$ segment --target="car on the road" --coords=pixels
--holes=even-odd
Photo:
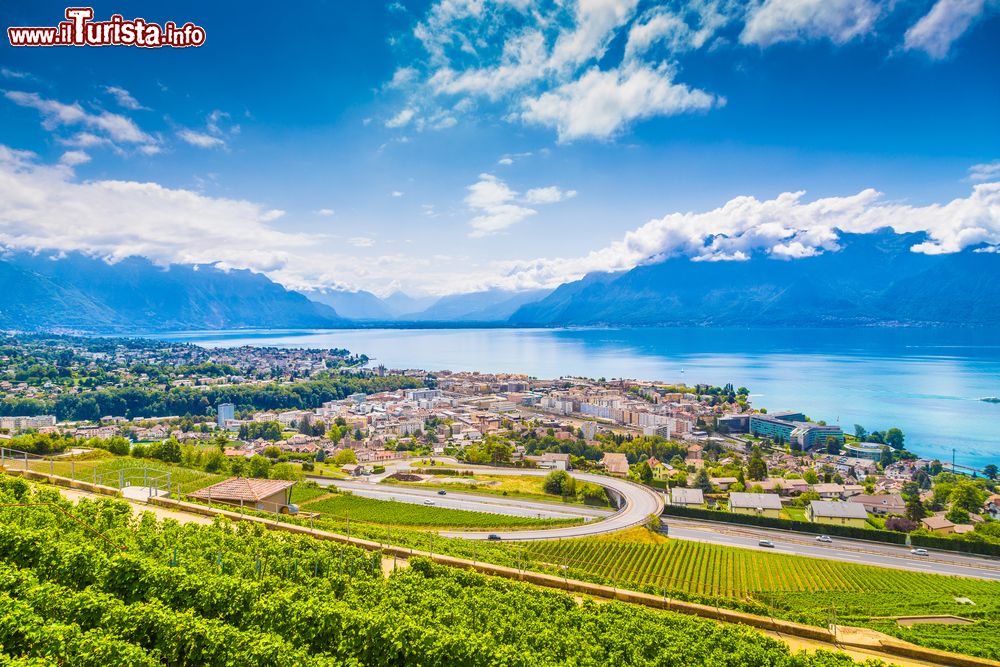
[[[487,540],[494,541],[500,541],[502,538],[497,534],[489,534],[487,538]]]
[[[425,505],[435,505],[435,501],[431,499],[427,499],[422,503]]]
[[[817,542],[826,543],[828,544],[833,542],[832,538],[830,536],[826,535],[819,535],[816,539]]]
[[[444,489],[440,490],[437,493],[442,496],[446,495],[446,490],[442,490]]]
[[[763,539],[758,542],[758,545],[762,547],[773,548],[775,547],[774,543],[771,540]]]
[[[929,552],[923,548],[915,548],[910,551],[911,555],[922,556],[928,556]]]

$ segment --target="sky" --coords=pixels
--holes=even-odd
[[[419,295],[556,286],[592,271],[618,271],[679,254],[697,261],[741,261],[758,254],[788,261],[838,249],[839,232],[925,232],[914,252],[997,251],[1000,235],[1000,0],[792,0],[657,2],[634,0],[466,0],[296,3],[285,6],[177,1],[159,7],[123,0],[93,4],[96,21],[113,15],[204,27],[202,47],[146,49],[126,46],[17,48],[0,38],[0,246],[9,251],[82,252],[111,261],[138,254],[161,264],[192,263],[257,270],[293,289],[321,287]],[[54,26],[64,18],[65,4],[7,0],[3,26]]]

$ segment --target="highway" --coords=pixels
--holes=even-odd
[[[533,501],[448,490],[446,495],[439,495],[437,489],[423,489],[411,487],[380,485],[358,481],[348,481],[324,479],[315,479],[322,486],[334,486],[339,489],[348,490],[355,495],[374,499],[423,504],[430,499],[436,507],[524,517],[561,519],[582,518],[588,521],[602,519],[614,513],[610,510],[566,503]]]
[[[319,484],[337,486],[367,497],[416,503],[432,498],[436,506],[520,516],[550,518],[584,518],[587,522],[573,527],[495,532],[502,540],[513,541],[556,539],[593,536],[620,530],[644,523],[650,514],[659,514],[663,508],[661,494],[652,489],[622,479],[572,471],[575,478],[611,489],[625,499],[625,506],[615,512],[586,506],[543,502],[449,490],[446,496],[439,496],[436,489],[377,485],[385,475],[373,476],[366,481],[348,481],[314,478]],[[932,550],[928,556],[913,556],[906,547],[834,537],[831,544],[818,543],[813,535],[723,523],[664,517],[670,537],[784,554],[820,558],[928,573],[963,576],[1000,581],[1000,560]],[[545,476],[550,470],[501,468],[462,464],[452,459],[439,459],[442,464],[480,474]],[[485,532],[442,532],[443,536],[479,540],[488,539]],[[388,465],[386,475],[402,471],[420,472],[418,468],[404,461]],[[761,538],[775,543],[773,548],[759,546]]]
[[[972,556],[931,550],[929,556],[913,556],[906,547],[833,537],[830,544],[818,543],[814,535],[793,533],[713,522],[694,521],[670,517],[665,519],[670,537],[787,554],[820,558],[929,573],[963,576],[1000,581],[1000,561]],[[774,548],[762,547],[757,544],[760,539],[772,540]]]

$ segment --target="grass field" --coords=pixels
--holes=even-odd
[[[393,484],[423,488],[440,488],[486,495],[509,497],[538,501],[573,503],[581,503],[576,497],[565,499],[559,496],[545,493],[543,489],[544,477],[527,475],[499,475],[477,474],[471,477],[465,476],[443,477],[423,482],[401,482],[389,479],[382,481],[386,484]]]
[[[834,621],[849,625],[866,625],[917,643],[1000,659],[1000,583],[980,580],[866,566],[829,560],[762,552],[683,540],[668,540],[662,543],[641,543],[630,537],[622,541],[610,537],[602,539],[582,539],[532,543],[526,547],[526,558],[546,569],[578,577],[659,594],[672,595],[754,610],[756,606],[787,618],[822,626]],[[900,628],[891,617],[907,615],[958,615],[977,622],[967,626],[934,624]],[[975,605],[960,604],[955,598],[970,598]]]
[[[461,510],[447,508],[373,499],[339,493],[306,502],[301,509],[313,512],[322,512],[321,520],[338,518],[384,525],[440,529],[447,528],[474,530],[485,530],[505,528],[532,528],[566,526],[579,524],[583,520],[571,519],[540,519]]]
[[[130,457],[116,457],[108,454],[97,458],[89,458],[78,460],[29,461],[29,469],[44,473],[51,473],[61,476],[114,487],[118,487],[123,478],[132,486],[141,485],[146,470],[152,478],[170,473],[170,491],[175,494],[179,487],[181,494],[188,493],[223,480],[226,476],[213,474],[156,460]]]

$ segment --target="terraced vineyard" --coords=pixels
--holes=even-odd
[[[383,578],[377,554],[304,537],[269,532],[260,526],[222,522],[209,526],[156,521],[151,514],[135,520],[125,502],[104,499],[71,505],[51,489],[33,490],[21,479],[0,478],[0,664],[22,667],[48,665],[102,666],[263,665],[449,666],[617,665],[805,667],[848,667],[852,659],[837,653],[792,654],[785,644],[745,628],[617,603],[580,603],[567,594],[412,560],[410,567]]]
[[[582,519],[542,519],[463,510],[368,498],[341,493],[306,502],[301,509],[313,512],[322,512],[321,523],[349,519],[354,522],[362,522],[404,527],[437,528],[457,528],[473,530],[485,530],[505,528],[530,528],[568,526],[582,523]]]
[[[1000,658],[1000,583],[860,565],[842,562],[741,549],[684,540],[671,540],[664,544],[642,544],[593,539],[582,539],[532,543],[524,555],[540,569],[560,573],[565,570],[569,576],[660,594],[676,596],[780,616],[823,626],[831,622],[871,626],[913,642],[987,657]],[[929,625],[901,628],[884,618],[909,615],[956,615],[976,620],[974,625]],[[959,603],[955,598],[970,598],[975,606]]]

